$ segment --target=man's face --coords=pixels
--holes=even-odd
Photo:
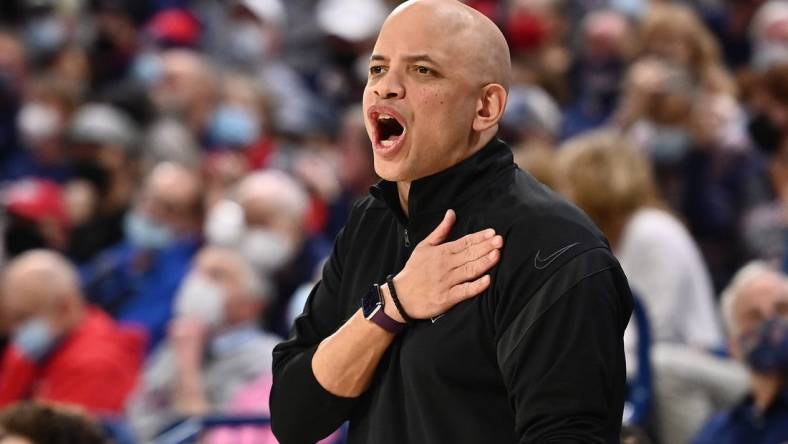
[[[753,332],[766,320],[775,315],[779,315],[788,318],[788,286],[783,278],[770,274],[749,285],[737,299],[733,310],[737,327],[740,335],[745,335]]]
[[[372,55],[368,80],[363,99],[366,130],[373,144],[374,166],[378,175],[389,181],[411,181],[444,170],[467,156],[464,151],[472,135],[472,127],[477,99],[482,87],[472,74],[473,66],[468,66],[463,42],[467,42],[468,36],[456,30],[448,29],[431,13],[420,14],[411,8],[389,18],[381,30]]]
[[[197,223],[198,216],[196,208],[199,191],[194,179],[187,173],[170,164],[156,171],[149,177],[138,205],[143,213],[155,221],[169,227],[177,234],[187,233],[194,229]]]

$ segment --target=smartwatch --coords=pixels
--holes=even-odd
[[[396,321],[387,315],[384,310],[385,303],[383,295],[378,284],[373,284],[370,290],[362,297],[361,301],[362,313],[366,319],[378,325],[387,331],[396,334],[402,331],[407,324]]]

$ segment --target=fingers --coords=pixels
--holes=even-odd
[[[492,238],[495,236],[495,231],[490,228],[466,235],[461,238],[446,244],[446,246],[451,253],[459,253],[472,246],[479,243]]]
[[[448,281],[451,285],[455,285],[473,280],[490,270],[500,259],[500,250],[495,249],[476,260],[469,261],[449,272]]]
[[[490,275],[485,275],[472,281],[456,285],[449,290],[449,296],[451,307],[462,301],[474,297],[487,289],[491,281]]]
[[[503,239],[499,234],[488,239],[485,239],[480,242],[473,244],[454,254],[451,254],[449,258],[448,263],[454,268],[462,266],[469,262],[475,261],[483,257],[494,250],[500,249],[503,245]]]
[[[435,246],[441,244],[448,236],[452,226],[456,220],[456,215],[454,211],[449,208],[440,224],[429,234],[425,240],[431,245]]]

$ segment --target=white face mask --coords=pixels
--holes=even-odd
[[[59,113],[51,106],[33,102],[25,104],[19,112],[17,119],[17,126],[22,136],[27,142],[32,143],[54,137],[59,132],[61,124]]]
[[[246,66],[252,67],[269,59],[272,52],[272,43],[268,35],[259,25],[246,21],[233,24],[229,37],[228,46],[227,50],[233,62]]]
[[[205,221],[204,230],[205,236],[209,243],[227,247],[236,247],[241,241],[242,236],[245,229],[244,212],[241,206],[237,203],[230,200],[221,200],[214,205]]]
[[[256,228],[246,230],[239,246],[241,253],[259,272],[266,273],[272,273],[278,271],[285,265],[291,261],[296,251],[295,246],[291,240],[285,236],[272,230]]]
[[[183,281],[176,295],[174,309],[175,317],[196,319],[210,328],[218,328],[224,320],[225,291],[221,285],[197,272],[191,272]]]

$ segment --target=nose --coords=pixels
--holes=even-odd
[[[384,99],[402,99],[405,95],[405,90],[404,86],[395,72],[389,71],[379,79],[375,86],[374,91],[377,96]]]

